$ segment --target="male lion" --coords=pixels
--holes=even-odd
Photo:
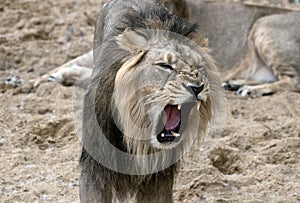
[[[80,160],[81,173],[80,178],[80,202],[124,202],[131,198],[136,202],[173,202],[172,191],[175,175],[179,166],[180,159],[194,143],[200,143],[206,136],[208,126],[221,100],[220,88],[221,83],[215,63],[210,55],[206,40],[198,32],[198,25],[186,21],[189,15],[186,2],[182,0],[110,0],[98,17],[96,25],[93,51],[79,57],[55,69],[35,82],[35,87],[47,80],[54,81],[67,85],[75,85],[87,88],[87,92],[85,96],[82,123],[82,154]]]
[[[80,162],[81,171],[80,182],[80,196],[81,202],[110,202],[114,201],[127,202],[128,198],[133,199],[137,202],[173,202],[172,193],[174,177],[179,166],[179,160],[190,147],[196,142],[200,143],[206,135],[208,125],[220,100],[219,87],[221,86],[214,60],[209,56],[206,40],[201,37],[197,30],[198,26],[172,13],[157,0],[111,0],[98,16],[95,33],[94,48],[94,69],[86,95],[84,103],[82,143],[83,147]]]
[[[225,84],[225,88],[232,90],[237,90],[237,94],[243,96],[259,96],[268,95],[280,91],[300,91],[300,12],[289,12],[291,13],[273,15],[261,18],[255,23],[250,33],[248,40],[248,51],[244,59],[239,64],[237,68],[230,73],[224,78]]]

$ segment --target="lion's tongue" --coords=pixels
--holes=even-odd
[[[178,106],[173,106],[169,105],[165,107],[164,112],[165,110],[165,115],[164,119],[165,129],[169,131],[173,130],[178,126],[180,122],[181,116],[180,110],[178,110]]]

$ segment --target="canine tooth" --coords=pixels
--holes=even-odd
[[[163,133],[162,132],[161,137],[165,137],[165,134]]]
[[[183,106],[179,105],[178,106],[178,110],[181,110],[181,107]]]
[[[197,110],[199,111],[201,106],[201,102],[197,102]]]
[[[199,94],[197,97],[197,99],[202,100],[200,101],[206,102],[207,100],[207,95],[205,94]]]
[[[175,137],[180,137],[181,135],[177,133],[172,132],[172,135]]]

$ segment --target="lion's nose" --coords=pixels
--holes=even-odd
[[[190,86],[192,90],[196,97],[202,92],[204,88],[204,84],[202,82],[200,85],[196,86]]]

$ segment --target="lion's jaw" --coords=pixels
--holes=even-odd
[[[112,103],[114,119],[118,127],[123,133],[126,146],[128,151],[137,154],[147,154],[158,150],[174,148],[179,145],[185,147],[186,144],[196,141],[200,143],[206,135],[207,125],[211,120],[214,107],[214,103],[217,99],[217,95],[219,83],[215,63],[208,53],[207,49],[201,47],[193,41],[181,35],[167,31],[142,29],[134,30],[129,29],[117,36],[117,42],[121,48],[129,54],[123,61],[122,65],[116,73]]]

